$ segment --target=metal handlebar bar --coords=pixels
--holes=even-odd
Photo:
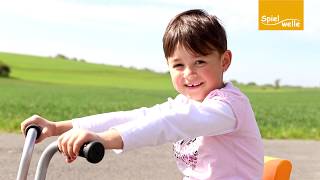
[[[42,130],[41,127],[35,125],[31,125],[27,127],[25,132],[26,132],[25,136],[26,136],[22,154],[17,176],[17,180],[26,180],[29,168],[32,155],[36,139],[40,136]]]
[[[17,180],[26,180],[27,178],[28,172],[33,151],[36,139],[40,137],[42,130],[42,128],[36,125],[31,125],[26,128],[26,137],[20,162],[17,176]],[[84,144],[80,149],[79,156],[86,158],[88,162],[93,163],[98,163],[103,159],[105,151],[104,146],[100,142],[96,141],[92,141]],[[46,147],[41,156],[38,163],[35,176],[35,180],[43,180],[46,178],[46,174],[49,164],[49,163],[53,156],[58,150],[58,142],[54,141]]]
[[[48,170],[49,163],[54,154],[58,151],[58,145],[57,141],[54,141],[48,146],[47,147],[43,152],[38,163],[35,176],[35,180],[43,180],[46,178],[47,168]],[[105,150],[104,151],[104,147],[100,142],[96,141],[91,141],[93,142],[87,143],[81,147],[79,154],[79,156],[86,158],[88,162],[93,163],[97,163],[99,162],[103,159]]]

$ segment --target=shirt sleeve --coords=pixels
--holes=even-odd
[[[229,104],[220,100],[210,99],[203,102],[202,103],[185,98],[178,97],[174,100],[169,100],[162,104],[156,105],[146,110],[141,120],[137,121],[130,121],[130,122],[112,127],[120,133],[124,144],[123,151],[146,146],[150,146],[162,144],[168,142],[174,142],[183,139],[188,139],[200,136],[209,136],[223,134],[231,132],[236,128],[236,118]]]
[[[79,128],[84,129],[95,132],[102,132],[107,130],[111,127],[121,124],[126,123],[130,121],[139,119],[145,116],[145,112],[147,108],[143,107],[138,109],[127,111],[122,111],[106,113],[89,116],[84,117],[80,118],[72,119],[72,122],[73,128]]]

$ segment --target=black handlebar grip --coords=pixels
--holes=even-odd
[[[37,135],[36,139],[38,139],[40,136],[42,132],[42,128],[41,127],[37,125],[32,124],[30,125],[29,125],[26,127],[25,134],[26,132],[25,137],[27,135],[28,131],[32,128],[34,128],[36,130],[37,134]]]
[[[100,142],[96,141],[91,141],[93,142],[86,143],[81,147],[79,152],[79,156],[86,158],[88,162],[93,163],[97,163],[101,161],[103,159],[105,151],[104,147]]]

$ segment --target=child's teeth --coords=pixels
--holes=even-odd
[[[198,84],[192,84],[186,86],[192,87],[200,85],[200,83],[196,83]]]

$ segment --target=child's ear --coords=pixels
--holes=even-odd
[[[231,63],[232,58],[232,54],[230,50],[226,50],[222,56],[223,56],[222,59],[223,57],[222,62],[222,67],[224,72],[227,71],[227,70],[229,67]]]

